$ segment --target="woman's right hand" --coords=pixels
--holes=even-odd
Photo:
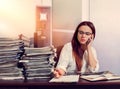
[[[54,75],[54,77],[58,78],[64,75],[65,73],[66,72],[62,69],[55,69],[53,73]]]

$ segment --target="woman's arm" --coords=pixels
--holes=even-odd
[[[68,65],[69,61],[69,55],[68,57],[69,49],[69,45],[64,45],[64,46],[61,51],[59,59],[56,67],[53,73],[54,73],[55,77],[57,77],[58,78],[66,73],[66,69]]]
[[[93,47],[90,47],[87,49],[88,53],[88,63],[90,70],[95,71],[97,67],[97,70],[98,70],[97,66],[98,67],[99,64],[98,63],[97,54],[96,56],[96,51],[91,48]]]
[[[96,52],[95,49],[93,49],[91,45],[92,45],[93,39],[93,35],[91,39],[90,38],[90,43],[88,44],[87,45],[88,59],[88,65],[90,70],[94,72],[94,71],[98,71],[99,67],[99,65]]]

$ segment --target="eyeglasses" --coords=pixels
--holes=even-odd
[[[93,33],[87,32],[79,31],[78,29],[79,34],[83,35],[84,34],[88,36],[92,34]]]

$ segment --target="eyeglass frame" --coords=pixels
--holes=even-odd
[[[84,34],[88,36],[92,35],[93,34],[89,32],[85,32],[78,30],[78,32],[81,36],[82,35]]]

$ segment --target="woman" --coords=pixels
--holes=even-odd
[[[65,74],[72,73],[72,74],[74,73],[78,73],[78,72],[82,73],[89,72],[97,72],[99,68],[99,64],[97,58],[96,52],[94,48],[92,46],[93,40],[95,37],[95,28],[92,22],[88,21],[83,21],[85,22],[81,22],[77,27],[72,39],[72,41],[64,45],[64,47],[62,48],[59,60],[55,70],[54,69],[54,73],[55,77],[59,78],[61,76]]]

